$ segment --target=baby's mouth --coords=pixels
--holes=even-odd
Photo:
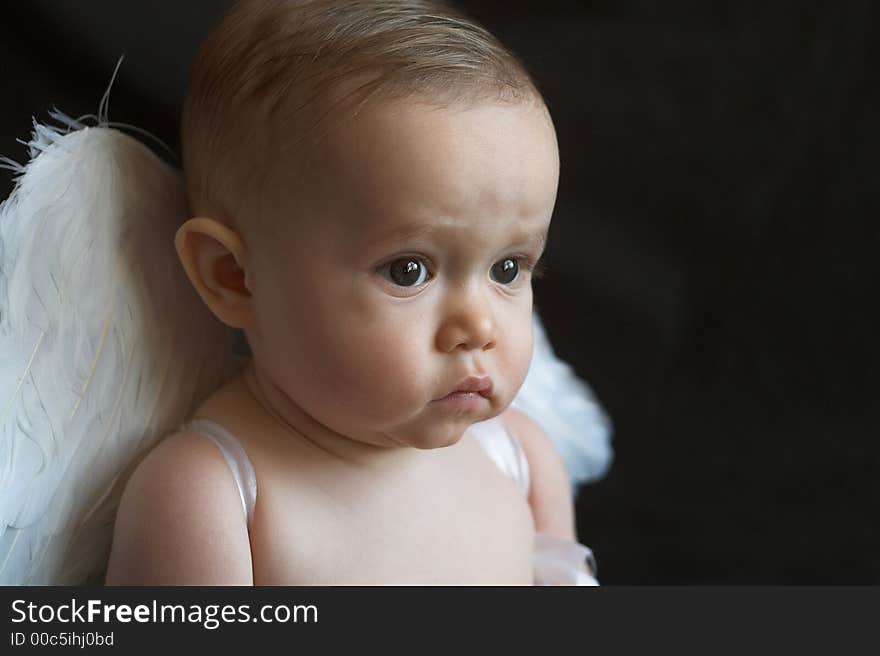
[[[450,392],[444,396],[434,400],[434,402],[452,403],[451,402],[470,404],[490,399],[493,393],[493,384],[491,378],[485,376],[481,377],[473,376],[469,376],[462,381]]]

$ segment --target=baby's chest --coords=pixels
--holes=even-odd
[[[352,486],[286,490],[279,488],[265,493],[255,525],[252,543],[255,584],[530,584],[532,576],[533,526],[528,504],[514,484],[489,465],[468,475],[391,483],[369,487]]]

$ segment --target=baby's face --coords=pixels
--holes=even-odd
[[[269,204],[272,220],[285,227],[269,252],[249,257],[248,267],[256,314],[254,329],[248,332],[256,365],[290,401],[322,425],[339,434],[364,443],[432,448],[454,444],[470,424],[497,415],[509,405],[524,379],[531,358],[532,268],[541,254],[555,201],[558,178],[558,153],[553,126],[545,108],[529,103],[504,105],[488,102],[444,109],[403,101],[380,103],[352,122],[335,127],[317,154],[295,201],[282,180]],[[466,391],[474,382],[483,392]]]

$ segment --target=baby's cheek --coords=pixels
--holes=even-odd
[[[532,336],[531,325],[530,321],[519,330],[512,331],[508,336],[508,345],[503,356],[504,373],[510,386],[511,400],[518,390],[525,378],[530,364],[532,353]]]
[[[368,416],[379,418],[387,418],[398,414],[423,393],[425,372],[416,339],[403,339],[386,327],[367,326],[331,336],[325,335],[327,339],[322,350],[326,356],[326,372],[331,378],[337,394],[345,398],[348,406]]]

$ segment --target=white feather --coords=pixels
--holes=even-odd
[[[577,376],[569,366],[555,355],[537,313],[533,317],[534,344],[532,361],[526,378],[512,405],[536,421],[552,439],[565,464],[574,489],[583,483],[601,478],[609,468],[612,460],[611,435],[611,422],[586,383]]]
[[[186,279],[174,253],[173,235],[188,213],[180,175],[140,143],[118,131],[104,127],[87,128],[65,118],[74,131],[61,131],[35,123],[30,162],[21,168],[14,191],[0,209],[0,584],[74,584],[100,574],[106,562],[116,505],[131,467],[159,438],[179,427],[198,402],[235,370],[230,331],[208,312]]]

